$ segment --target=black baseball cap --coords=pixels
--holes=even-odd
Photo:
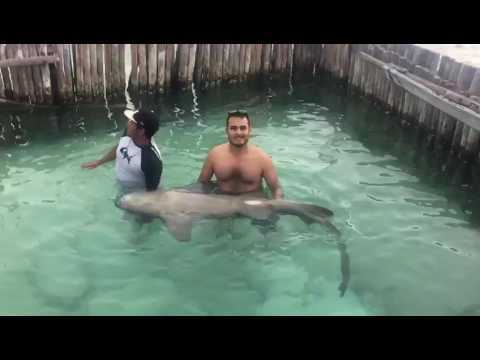
[[[137,128],[145,128],[145,135],[150,138],[158,131],[159,127],[159,121],[153,112],[149,112],[144,110],[135,110],[137,111],[129,110],[125,110],[124,115],[130,120],[131,120],[137,124]]]

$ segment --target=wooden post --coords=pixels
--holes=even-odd
[[[264,75],[270,72],[271,70],[271,58],[272,44],[264,44],[262,51],[262,71]]]
[[[158,63],[157,68],[157,89],[159,93],[163,94],[165,89],[165,74],[166,52],[166,45],[164,44],[157,44],[157,59]]]
[[[108,100],[112,99],[113,91],[114,93],[114,88],[112,72],[113,71],[112,66],[112,44],[104,44],[104,51],[105,73],[105,79],[106,83],[105,86],[107,98]]]
[[[195,64],[193,74],[193,84],[194,82],[196,88],[200,88],[203,86],[202,81],[202,70],[204,59],[204,45],[200,43],[197,47],[197,52],[195,58]]]
[[[204,84],[204,88],[209,86],[209,76],[211,72],[211,68],[209,67],[211,54],[211,44],[205,44],[203,58],[203,63],[202,80]]]
[[[474,67],[469,65],[463,64],[462,63],[459,73],[458,78],[456,84],[458,89],[464,92],[464,93],[468,91],[469,90],[472,83],[473,78],[477,69]]]
[[[218,63],[217,59],[218,55],[217,56],[219,44],[210,44],[210,55],[209,62],[208,67],[209,65],[208,81],[210,85],[214,85],[214,84],[216,80],[216,70]]]
[[[135,93],[138,92],[138,45],[136,44],[131,44],[131,72],[129,82],[129,90],[130,90]]]
[[[472,82],[469,89],[468,93],[471,95],[480,96],[480,69],[478,68],[477,68],[473,77]]]
[[[231,81],[236,82],[238,79],[239,62],[240,58],[240,49],[239,44],[232,44],[232,71],[231,75],[232,77]]]
[[[119,64],[119,44],[112,44],[112,69],[111,73],[112,79],[112,93],[114,98],[118,98],[122,88],[124,87],[120,85]]]
[[[72,63],[72,59],[71,44],[62,44],[61,47],[62,54],[61,54],[63,61],[63,67],[65,86],[63,87],[64,95],[64,101],[72,102],[74,98],[73,93],[73,80]],[[34,71],[35,82],[37,81],[35,76],[35,68]],[[58,48],[59,52],[60,57],[60,48]],[[40,74],[40,70],[38,73]]]
[[[250,44],[250,57],[249,70],[248,74],[249,78],[253,78],[253,77],[256,72],[256,68],[257,50],[257,44]]]
[[[31,66],[33,81],[33,87],[36,99],[36,104],[40,104],[44,103],[43,93],[42,78],[40,66]],[[38,57],[38,52],[34,44],[30,44],[26,46],[26,57]],[[60,64],[56,64],[57,66]]]
[[[119,89],[122,99],[125,95],[126,82],[125,65],[125,44],[119,44],[118,47],[118,62],[119,66],[118,70],[119,78]]]
[[[74,78],[75,92],[76,98],[80,99],[84,96],[83,85],[83,74],[81,66],[82,62],[81,58],[80,45],[81,44],[73,44],[74,71],[75,76]]]
[[[9,68],[12,84],[13,98],[17,101],[21,101],[21,97],[23,93],[23,90],[21,86],[20,75],[19,77],[18,69],[12,67],[10,68]],[[10,59],[15,58],[14,48],[14,44],[7,44],[6,47],[6,59]]]
[[[104,44],[96,44],[96,58],[97,80],[98,78],[97,87],[97,93],[99,97],[103,100],[105,95],[105,85],[106,87],[104,76],[104,54],[105,50],[104,48]]]
[[[228,75],[229,73],[228,69],[229,61],[229,55],[230,45],[228,44],[224,44],[223,47],[222,67],[222,71],[221,78],[222,82],[228,79]]]
[[[227,71],[227,75],[226,80],[229,82],[235,82],[235,66],[237,58],[236,53],[236,44],[229,44],[228,59]]]
[[[85,96],[89,99],[93,98],[92,97],[92,81],[91,77],[90,56],[90,51],[89,44],[82,44],[81,47],[82,51],[83,63],[83,70],[85,85]]]
[[[55,47],[55,52],[59,57],[61,61],[54,65],[56,74],[58,94],[60,98],[60,101],[64,103],[68,101],[70,97],[67,84],[67,78],[68,76],[65,71],[65,66],[64,49],[65,44],[57,44]],[[38,96],[41,96],[41,92],[38,88],[36,84],[39,78],[38,74],[36,74],[35,67],[32,67],[32,73],[34,81],[35,92],[38,100]],[[31,56],[30,45],[28,51],[28,56]],[[36,100],[40,103],[42,101]]]
[[[175,77],[177,82],[173,85],[185,91],[187,84],[187,79],[189,51],[189,44],[178,44],[177,53],[175,61],[176,75]]]
[[[246,52],[246,44],[239,44],[239,66],[237,74],[238,80],[241,81],[244,79],[245,72]]]
[[[174,67],[175,69],[174,62],[174,44],[166,44],[165,59],[165,90],[167,90],[171,88],[172,84],[172,74]]]
[[[215,45],[216,49],[216,56],[214,60],[215,62],[215,81],[217,85],[222,79],[223,73],[223,67],[224,49],[226,46],[226,44],[217,44]]]
[[[100,79],[98,78],[97,63],[97,52],[96,54],[97,49],[96,44],[87,44],[88,49],[89,47],[90,65],[91,88],[92,97],[94,100],[98,99],[101,95],[101,94],[98,90],[100,89],[99,88],[98,84]]]
[[[2,76],[5,90],[4,91],[5,97],[8,99],[13,99],[14,97],[12,86],[12,83],[10,77],[9,69],[7,68],[0,68],[0,69]],[[0,60],[5,60],[7,59],[6,50],[6,44],[0,44]]]
[[[51,83],[50,76],[50,72],[48,64],[46,64],[41,66],[42,81],[43,85],[44,102],[48,104],[52,104],[53,103]],[[47,48],[47,44],[40,44],[36,46],[39,52],[39,55],[43,56],[47,56],[48,55]]]
[[[28,93],[31,99],[32,103],[37,104],[38,102],[38,98],[37,100],[36,95],[34,87],[34,83],[32,67],[30,65],[29,67],[25,67],[24,72],[25,70],[26,84],[28,91]],[[29,45],[25,44],[21,44],[23,45],[19,45],[19,55],[24,58],[28,58],[29,57],[28,48]]]
[[[17,70],[19,78],[20,83],[20,87],[22,90],[20,100],[25,102],[29,101],[30,95],[31,97],[31,91],[34,89],[30,89],[29,84],[27,78],[26,68],[24,67],[19,67]],[[20,44],[12,44],[14,51],[13,53],[15,58],[23,59],[24,58],[22,48]]]
[[[148,59],[147,63],[148,83],[147,88],[149,93],[153,93],[158,85],[156,83],[157,79],[157,71],[158,61],[157,59],[158,55],[157,44],[147,44],[147,59]]]
[[[187,77],[187,88],[190,88],[193,80],[193,76],[196,59],[196,55],[197,45],[195,44],[189,44],[188,49],[188,56]]]
[[[147,45],[145,44],[138,44],[138,62],[139,68],[138,79],[139,85],[138,89],[139,93],[144,93],[147,89],[148,80],[147,65]]]
[[[461,67],[461,63],[459,63],[454,60],[451,64],[449,71],[447,80],[455,83],[458,77]]]

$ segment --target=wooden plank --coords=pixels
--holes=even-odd
[[[232,81],[234,80],[235,76],[235,72],[236,52],[236,44],[229,44],[228,58],[227,75],[227,80]]]
[[[235,54],[236,52],[235,63],[235,69],[234,71],[235,75],[235,79],[236,81],[240,81],[241,79],[241,69],[243,62],[243,58],[244,54],[242,52],[242,48],[241,44],[236,44],[235,47],[236,49]]]
[[[188,61],[189,53],[189,44],[178,44],[175,62],[176,73],[175,78],[177,83],[173,85],[178,87],[183,90],[186,88],[187,84]]]
[[[133,92],[138,92],[138,45],[136,44],[131,44],[130,46],[131,62],[131,70],[129,82],[129,90]]]
[[[256,74],[258,74],[262,72],[262,58],[263,48],[263,44],[257,44],[257,57],[256,62],[257,60],[256,67]]]
[[[254,73],[255,75],[256,69],[257,49],[257,44],[251,44],[250,64],[249,72],[249,76],[253,78]]]
[[[29,96],[32,103],[37,104],[37,100],[34,88],[34,82],[32,68],[31,66],[23,68],[24,72],[26,84],[27,92]],[[19,57],[28,59],[29,56],[28,51],[28,45],[26,44],[23,44],[19,45]]]
[[[65,102],[66,98],[68,98],[66,81],[65,67],[64,63],[63,50],[64,44],[56,44],[54,46],[56,55],[58,55],[60,61],[54,65],[55,70],[57,82],[57,87],[59,99],[61,102]],[[34,69],[36,68],[32,67],[32,74],[34,85],[36,95],[42,95],[37,93],[38,89],[35,84],[38,80],[38,77],[34,75]],[[28,48],[27,50],[28,56],[31,56]],[[30,46],[27,47],[30,48]],[[41,101],[38,102],[41,103]]]
[[[5,97],[5,87],[3,79],[3,75],[0,72],[0,99],[4,99]]]
[[[244,79],[245,73],[246,52],[246,44],[239,44],[239,64],[238,68],[237,75],[238,80],[242,81]]]
[[[42,78],[40,66],[36,65],[38,66],[32,66],[33,80],[34,89],[36,97],[36,100],[38,104],[44,104],[43,91]],[[35,45],[34,44],[30,44],[27,50],[28,56],[38,56],[38,51]]]
[[[156,89],[157,85],[156,83],[157,79],[157,65],[158,63],[157,58],[158,54],[157,49],[157,44],[146,44],[147,58],[147,88],[149,93],[153,93]]]
[[[190,87],[192,83],[193,79],[194,67],[195,67],[196,55],[197,45],[195,44],[189,44],[188,49],[188,56],[187,77],[187,86]]]
[[[138,77],[139,83],[139,92],[142,93],[146,91],[147,89],[148,82],[147,63],[147,48],[146,44],[139,44],[138,47],[138,57],[139,73]]]
[[[172,75],[174,67],[174,44],[166,44],[165,61],[165,90],[167,90],[171,88],[172,84]]]
[[[204,52],[205,45],[203,44],[198,44],[197,49],[195,64],[193,74],[193,81],[194,83],[196,88],[199,87],[203,87],[202,70],[205,59],[204,61]]]
[[[164,93],[165,89],[165,73],[166,51],[166,44],[157,44],[157,61],[158,65],[157,70],[157,81],[158,91],[162,94]]]
[[[250,74],[251,60],[252,48],[252,44],[245,44],[245,58],[244,71],[244,75],[243,75],[245,79],[248,78],[249,74]]]
[[[127,87],[126,81],[125,56],[125,44],[119,44],[118,47],[118,56],[119,60],[118,62],[119,66],[118,70],[119,78],[120,93],[122,97],[124,96],[126,87]]]
[[[216,67],[217,72],[216,77],[216,81],[217,83],[221,81],[223,77],[223,65],[224,61],[225,51],[226,44],[218,44],[217,58]]]
[[[0,60],[0,68],[15,67],[26,67],[31,66],[48,64],[52,63],[53,64],[57,63],[61,61],[60,57],[56,55],[26,57],[25,54],[23,58],[19,57],[12,58],[10,59]],[[24,48],[22,45],[22,53],[26,53]],[[25,46],[29,46],[26,43]]]
[[[2,75],[4,86],[4,93],[6,98],[8,99],[12,99],[14,98],[12,89],[12,85],[10,77],[10,73],[8,68],[0,68],[1,73]],[[7,59],[6,50],[6,44],[0,44],[0,60],[5,60]]]
[[[223,49],[222,67],[222,71],[221,78],[222,81],[228,79],[229,71],[229,67],[230,59],[229,54],[230,56],[230,44],[224,44]]]
[[[23,101],[22,96],[24,92],[24,90],[22,86],[19,71],[18,73],[19,68],[9,68],[11,80],[12,82],[13,98],[17,101]],[[7,44],[6,47],[6,57],[9,59],[14,59],[16,54],[15,55],[16,50],[14,44]]]
[[[384,63],[362,52],[361,56],[367,61],[389,71],[390,77],[396,84],[412,94],[416,97],[430,104],[445,113],[461,121],[476,130],[480,130],[480,114],[475,113],[470,109],[454,103],[437,95],[431,90],[423,85],[411,79],[405,75],[392,68],[389,69]]]
[[[474,75],[471,85],[468,92],[471,95],[475,95],[480,96],[480,69],[477,68]]]
[[[19,100],[23,102],[29,101],[30,91],[27,80],[26,69],[25,67],[18,67],[16,69],[19,88]],[[12,52],[12,57],[19,59],[23,58],[23,54],[22,49],[20,44],[11,44]]]
[[[75,93],[77,97],[81,98],[84,96],[83,83],[83,73],[81,65],[82,63],[82,59],[80,49],[80,44],[75,44],[73,45],[74,55],[74,62],[75,84]]]
[[[51,104],[53,103],[52,91],[50,74],[49,65],[45,64],[41,66],[41,70],[43,87],[43,95],[44,103]],[[38,44],[37,47],[40,56],[44,56],[48,55],[47,50],[47,44]]]
[[[122,87],[120,83],[119,66],[119,44],[112,44],[112,70],[111,74],[112,78],[112,94],[114,94],[114,97],[117,98],[119,97],[119,94],[123,93],[123,85]]]
[[[271,50],[272,44],[263,44],[262,51],[262,63],[261,72],[264,74],[266,74],[270,72],[270,66],[271,62],[270,60],[271,54]]]
[[[96,58],[97,66],[96,64],[98,82],[97,83],[97,94],[103,98],[105,96],[104,79],[104,44],[96,44]]]
[[[104,51],[105,73],[105,82],[106,82],[105,86],[107,99],[111,99],[114,90],[113,86],[112,67],[112,44],[104,44]]]
[[[91,67],[90,64],[90,48],[89,44],[82,44],[81,49],[82,47],[83,65],[83,70],[85,86],[85,96],[89,99],[93,98],[92,89]]]
[[[238,52],[239,52],[238,44],[229,44],[231,45],[230,52],[229,57],[230,55],[230,81],[235,82],[237,81],[237,72],[239,56]]]
[[[92,91],[91,89],[92,96],[94,99],[99,97],[101,95],[98,90],[99,88],[98,83],[99,81],[97,67],[97,52],[96,54],[97,49],[96,44],[88,44],[89,49],[90,61],[90,67],[91,87]]]
[[[213,70],[211,66],[209,65],[211,64],[212,52],[213,45],[211,44],[204,44],[203,55],[202,78],[203,88],[207,88],[210,86],[211,82],[211,77]]]
[[[218,60],[220,51],[220,48],[221,44],[211,44],[210,47],[210,51],[209,72],[209,83],[212,85],[217,81],[218,77],[218,68],[220,64]]]
[[[294,44],[287,44],[287,54],[286,65],[286,69],[287,73],[291,74],[291,70],[293,61],[293,54]],[[320,54],[321,56],[321,53]],[[321,57],[320,58],[321,60]]]
[[[456,83],[458,89],[465,92],[469,90],[472,83],[473,78],[477,69],[473,66],[462,64],[459,73]]]

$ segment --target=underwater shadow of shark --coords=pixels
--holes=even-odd
[[[349,258],[345,243],[340,240],[341,233],[329,220],[333,215],[333,211],[316,205],[293,201],[268,199],[260,193],[253,194],[235,195],[214,194],[202,192],[194,192],[179,188],[167,191],[161,190],[146,192],[134,192],[122,196],[115,202],[119,208],[136,213],[161,218],[166,225],[170,233],[179,241],[190,241],[193,224],[201,219],[212,218],[218,219],[239,216],[247,217],[256,220],[271,220],[281,215],[295,215],[308,225],[318,223],[325,226],[336,235],[338,249],[340,253],[342,281],[339,286],[340,296],[343,296],[347,288],[350,276]]]

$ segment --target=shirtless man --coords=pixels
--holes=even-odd
[[[198,181],[204,183],[208,183],[214,174],[216,178],[220,191],[227,194],[241,194],[251,192],[258,192],[262,191],[262,179],[265,179],[274,199],[279,199],[283,198],[283,192],[281,188],[275,168],[271,159],[264,151],[252,144],[247,144],[251,133],[251,123],[247,112],[243,111],[234,111],[228,113],[226,124],[226,132],[229,142],[224,144],[218,145],[211,149],[205,161],[199,177]]]

